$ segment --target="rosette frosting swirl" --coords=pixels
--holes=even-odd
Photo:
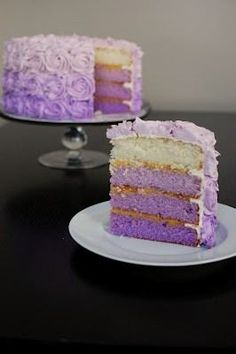
[[[6,93],[3,98],[3,103],[5,111],[11,113],[18,115],[22,115],[24,112],[24,102],[19,94],[11,92],[7,93]]]
[[[64,105],[61,101],[49,101],[48,99],[47,103],[47,107],[46,105],[44,112],[45,117],[58,120],[59,119],[66,118],[68,115],[66,109]]]
[[[44,98],[39,96],[27,95],[24,99],[25,103],[25,107],[24,112],[26,116],[37,118],[41,118],[44,117],[44,113],[46,105],[46,102]]]
[[[77,119],[77,118],[81,119],[90,118],[93,113],[93,102],[91,101],[80,101],[77,99],[71,96],[69,96],[67,102],[67,108],[71,115],[71,117]]]
[[[94,71],[94,56],[91,52],[90,48],[85,48],[75,47],[70,50],[70,55],[69,60],[72,68],[75,72],[86,73],[91,73],[91,75]]]
[[[46,97],[50,100],[56,100],[63,96],[65,93],[65,80],[63,76],[52,75],[45,79],[43,87],[43,92],[45,96]]]
[[[90,99],[94,92],[95,88],[94,82],[91,78],[86,75],[81,74],[77,73],[79,74],[69,75],[67,79],[67,90],[70,95],[80,100],[86,100]]]
[[[39,75],[33,74],[25,75],[27,74],[23,75],[20,75],[18,83],[18,89],[23,89],[24,93],[27,94],[34,95],[38,95],[42,94],[42,80]]]
[[[60,73],[66,73],[70,71],[70,66],[68,58],[68,53],[62,48],[51,48],[53,49],[48,49],[45,54],[45,66],[47,71],[53,73],[59,72]]]

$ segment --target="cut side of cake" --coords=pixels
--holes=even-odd
[[[123,122],[107,130],[107,137],[111,140],[112,146],[110,163],[111,179],[111,207],[110,230],[112,234],[158,241],[176,243],[191,246],[204,245],[211,248],[215,243],[215,239],[217,196],[218,187],[217,158],[218,154],[214,148],[215,142],[214,134],[208,130],[189,122],[179,121],[143,121],[137,118],[135,122]]]
[[[142,53],[136,44],[122,40],[104,39],[94,39],[95,55],[95,80],[96,84],[95,95],[95,111],[100,111],[104,113],[114,113],[118,112],[122,113],[133,112],[139,112],[142,104],[142,82],[141,63]]]
[[[5,43],[4,54],[4,66],[2,83],[3,93],[2,103],[4,111],[19,116],[24,116],[34,118],[42,118],[52,120],[78,120],[96,117],[96,113],[125,113],[129,112],[136,113],[140,111],[142,103],[142,87],[141,66],[142,50],[134,43],[122,40],[93,38],[75,35],[71,36],[39,35],[38,36],[13,38]]]

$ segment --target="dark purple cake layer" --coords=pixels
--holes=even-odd
[[[123,193],[119,194],[111,194],[111,206],[114,208],[137,211],[149,214],[156,214],[161,216],[165,218],[169,218],[179,220],[188,223],[198,224],[199,217],[198,208],[199,210],[198,204],[192,202],[177,198],[175,198],[161,194],[132,194],[128,193],[126,194]]]
[[[196,176],[178,173],[166,170],[159,170],[151,169],[143,167],[135,168],[127,168],[118,168],[113,171],[111,178],[111,183],[114,185],[121,186],[125,185],[137,187],[141,188],[152,187],[161,189],[164,191],[170,192],[177,193],[188,196],[199,196],[200,192],[201,182],[200,178]]]
[[[130,112],[130,109],[128,105],[121,102],[114,103],[102,101],[98,101],[95,97],[95,101],[94,106],[95,112],[98,111],[100,111],[106,114],[119,113],[126,113]]]
[[[133,218],[128,216],[120,215],[112,213],[110,221],[110,232],[115,235],[131,237],[142,239],[167,242],[180,244],[190,246],[197,246],[197,234],[196,230],[188,227],[182,226],[169,226],[164,222],[154,222],[149,220]]]

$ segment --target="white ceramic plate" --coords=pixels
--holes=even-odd
[[[219,225],[216,232],[217,241],[216,246],[211,249],[192,247],[138,239],[112,235],[106,231],[109,220],[110,206],[109,202],[104,202],[92,206],[80,212],[74,216],[70,222],[69,227],[70,234],[76,242],[85,248],[95,253],[108,258],[129,263],[157,266],[178,266],[197,265],[214,262],[230,258],[236,255],[236,209],[222,204],[218,204],[218,215]]]

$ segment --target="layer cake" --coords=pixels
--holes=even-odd
[[[91,118],[98,113],[125,113],[129,112],[136,113],[140,111],[142,103],[142,79],[141,68],[142,50],[134,43],[123,40],[93,38],[74,35],[70,36],[38,35],[39,36],[13,38],[5,43],[4,54],[4,66],[2,83],[3,91],[3,108],[7,113],[34,118],[43,118],[51,120],[78,120]]]
[[[217,160],[218,154],[214,148],[215,142],[214,133],[202,127],[197,126],[191,122],[179,121],[144,121],[137,119],[133,122],[125,122],[112,126],[107,132],[107,137],[111,140],[112,146],[110,163],[111,179],[111,207],[110,230],[112,234],[158,241],[176,243],[191,246],[201,246],[212,247],[215,243],[215,231],[217,223],[216,216],[218,183]]]

